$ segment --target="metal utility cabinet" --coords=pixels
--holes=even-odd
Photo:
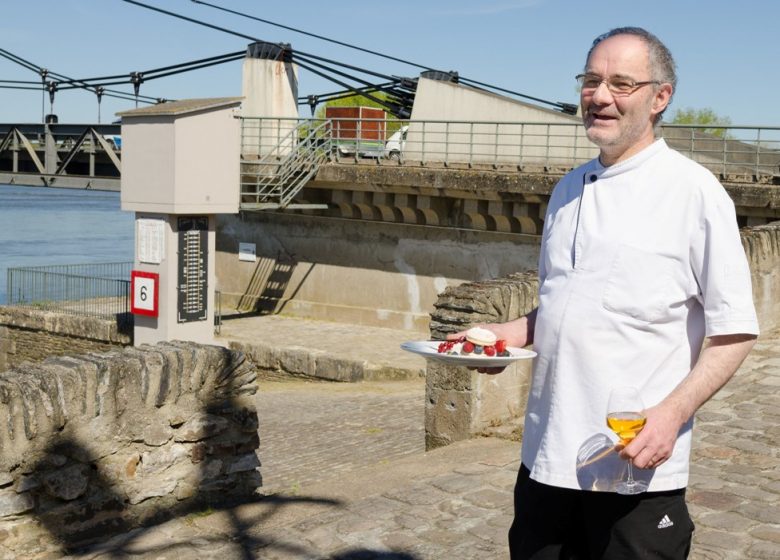
[[[220,213],[237,214],[239,209],[240,127],[235,114],[242,98],[216,98],[183,100],[120,113],[122,120],[123,152],[121,190],[121,209],[135,212],[135,255],[131,291],[132,310],[135,315],[134,344],[138,345],[166,340],[186,340],[208,344],[214,342],[215,234],[215,215]]]

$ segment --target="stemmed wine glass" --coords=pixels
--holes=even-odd
[[[620,439],[623,446],[628,445],[644,427],[646,420],[644,412],[644,406],[638,391],[632,387],[617,387],[612,390],[609,397],[607,409],[607,426],[616,433]],[[648,488],[648,484],[643,481],[634,480],[631,460],[628,460],[628,475],[627,480],[619,482],[616,487],[617,493],[630,495],[645,492]]]

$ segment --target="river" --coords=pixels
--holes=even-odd
[[[134,254],[134,213],[120,211],[120,193],[70,189],[0,185],[0,304],[6,304],[7,272],[9,267],[61,264],[76,264],[132,261]]]

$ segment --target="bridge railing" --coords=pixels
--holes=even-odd
[[[321,130],[331,132],[317,147],[329,149],[333,161],[341,163],[397,163],[403,165],[462,165],[478,167],[533,169],[552,171],[570,169],[597,156],[599,149],[587,139],[583,125],[578,122],[565,123],[425,120],[405,121],[388,119],[365,129],[386,131],[384,139],[377,140],[374,134],[364,138],[358,133],[348,138],[333,133],[334,130],[361,130],[359,125],[344,126],[326,119],[307,119],[307,127],[321,126]],[[780,175],[780,127],[768,126],[698,125],[662,125],[660,132],[670,146],[724,177],[737,178],[750,175],[750,181],[774,182]],[[279,146],[280,132],[303,126],[299,119],[253,118],[254,127],[268,132],[255,134],[251,149],[260,153],[289,150],[290,146]],[[344,121],[358,119],[338,119]]]
[[[23,308],[108,319],[116,319],[121,322],[129,319],[129,301],[131,262],[66,265],[58,265],[9,268],[7,272],[7,305]]]

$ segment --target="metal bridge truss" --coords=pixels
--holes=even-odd
[[[71,188],[92,188],[100,190],[119,191],[121,170],[120,150],[120,125],[68,124],[2,124],[0,128],[0,183],[9,184]]]

